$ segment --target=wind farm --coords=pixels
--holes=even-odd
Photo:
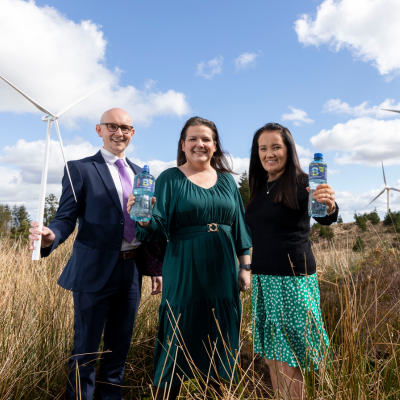
[[[382,162],[382,168],[384,183],[385,186],[383,190],[365,207],[367,207],[371,204],[383,194],[384,194],[385,190],[387,193],[387,211],[389,214],[390,210],[390,191],[393,190],[399,192],[400,192],[400,190],[389,186],[387,184],[383,163],[383,160]]]
[[[42,106],[5,78],[0,75],[0,78],[4,81],[24,97],[38,109],[46,114],[42,117],[42,121],[47,122],[47,127],[45,151],[43,162],[42,176],[37,216],[37,220],[39,224],[38,230],[42,231],[43,227],[43,223],[45,202],[48,170],[49,156],[52,123],[54,122],[56,129],[65,166],[76,202],[76,197],[69,171],[67,161],[65,155],[58,122],[59,117],[96,92],[109,83],[107,82],[96,89],[61,109],[58,113],[53,113]],[[32,253],[32,260],[38,261],[40,257],[41,239],[39,236],[39,240],[35,241],[34,245],[34,249]]]

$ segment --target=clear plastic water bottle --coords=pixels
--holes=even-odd
[[[324,217],[327,212],[327,207],[325,203],[320,203],[315,200],[313,196],[317,186],[321,184],[327,183],[327,165],[323,161],[323,155],[320,153],[314,153],[314,160],[310,163],[309,170],[309,185],[310,189],[308,205],[308,213],[310,217]]]
[[[135,202],[132,206],[130,211],[130,215],[131,219],[141,222],[149,221],[152,216],[152,199],[154,195],[155,185],[155,178],[150,173],[150,169],[148,165],[144,165],[142,172],[134,177],[133,192],[132,192],[135,197]]]

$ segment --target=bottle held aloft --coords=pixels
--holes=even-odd
[[[323,161],[323,155],[320,153],[314,153],[314,160],[310,163],[309,170],[309,186],[310,188],[308,206],[308,213],[310,217],[322,217],[326,216],[327,210],[327,205],[324,203],[319,203],[314,197],[314,193],[318,185],[327,183],[327,165]]]
[[[133,190],[132,192],[135,197],[135,202],[132,206],[130,211],[130,215],[131,219],[141,222],[145,222],[150,220],[152,216],[152,199],[154,195],[155,187],[155,180],[154,176],[150,174],[150,170],[148,165],[145,165],[141,173],[136,175],[134,179]]]

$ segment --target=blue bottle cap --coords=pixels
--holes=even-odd
[[[150,169],[148,165],[144,165],[143,170],[142,168],[142,172],[148,172],[149,174],[150,170]]]
[[[315,153],[314,156],[314,158],[321,158],[322,159],[323,158],[323,154],[321,153]]]

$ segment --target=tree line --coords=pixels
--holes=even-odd
[[[32,221],[30,217],[27,209],[24,204],[20,205],[9,206],[8,204],[0,204],[0,234],[10,235],[11,238],[27,238],[29,234],[29,230]],[[58,208],[58,199],[54,194],[50,194],[45,200],[44,223],[47,227],[55,216]]]

